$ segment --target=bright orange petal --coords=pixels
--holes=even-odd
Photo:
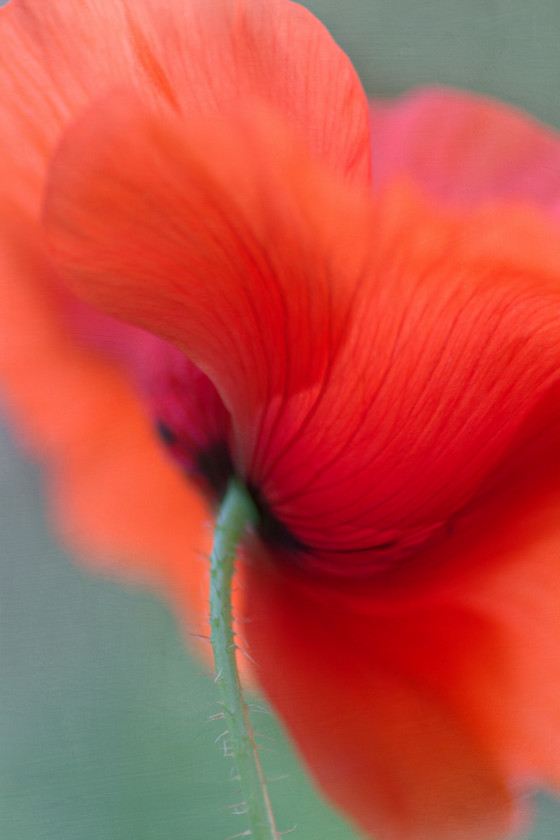
[[[47,497],[62,534],[95,568],[160,588],[179,608],[179,613],[197,627],[202,616],[206,614],[204,553],[208,551],[211,536],[206,523],[209,518],[207,507],[166,456],[127,376],[117,365],[78,342],[65,318],[59,295],[52,282],[52,268],[39,249],[33,247],[24,218],[3,219],[3,232],[10,235],[11,249],[6,242],[0,244],[0,312],[3,318],[0,333],[0,374],[4,403],[24,442],[45,464],[49,481]]]
[[[212,0],[192,0],[187,4],[171,0],[151,0],[145,7],[143,36],[137,46],[146,38],[150,53],[166,71],[180,111],[187,115],[235,112],[249,100],[258,99],[277,112],[317,157],[350,180],[368,184],[370,170],[369,119],[367,102],[360,82],[347,56],[337,46],[325,28],[306,8],[286,0]],[[157,36],[146,37],[155,20]],[[134,8],[134,16],[140,20],[140,10]]]
[[[347,56],[338,48],[326,30],[307,10],[286,0],[189,0],[145,0],[140,5],[129,0],[85,1],[73,4],[60,0],[38,3],[29,0],[13,0],[0,10],[0,118],[2,145],[0,168],[1,190],[24,203],[28,212],[36,212],[48,160],[66,127],[89,105],[112,88],[126,86],[135,90],[147,104],[172,107],[186,115],[232,112],[248,97],[261,99],[282,113],[315,153],[351,179],[368,182],[370,160],[368,107],[364,92]]]

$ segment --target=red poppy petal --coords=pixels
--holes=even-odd
[[[277,516],[309,549],[303,561],[347,575],[392,563],[426,541],[443,536],[468,502],[477,496],[491,475],[520,444],[521,427],[560,376],[558,267],[560,259],[557,231],[536,214],[505,206],[454,219],[441,216],[407,192],[396,192],[380,200],[375,221],[376,240],[372,251],[371,284],[363,284],[352,311],[353,337],[333,354],[311,409],[303,413],[297,403],[283,406],[282,423],[258,483]],[[541,417],[542,427],[531,429],[532,443],[547,443],[549,418]]]
[[[94,568],[159,588],[197,629],[208,608],[201,584],[206,579],[203,555],[210,548],[211,534],[205,523],[210,516],[199,494],[186,482],[162,450],[132,386],[118,364],[84,346],[68,323],[52,279],[52,268],[34,241],[24,217],[12,216],[2,218],[2,230],[7,239],[0,242],[0,378],[3,402],[20,436],[47,468],[48,499],[61,533]]]
[[[374,102],[372,109],[372,141],[375,181],[378,186],[397,175],[410,176],[435,197],[456,206],[466,206],[503,199],[527,202],[536,205],[558,220],[560,212],[560,138],[555,132],[525,114],[496,101],[464,92],[441,89],[426,89],[412,93],[393,104]]]
[[[558,471],[560,467],[560,436],[557,420],[548,447],[519,464],[513,479],[486,497],[445,541],[418,552],[397,570],[359,582],[330,582],[297,572],[286,557],[263,558],[246,568],[247,639],[258,665],[257,675],[325,791],[374,836],[393,838],[485,837],[506,832],[507,824],[499,825],[499,810],[506,822],[511,813],[508,798],[528,792],[537,781],[559,788],[560,782],[560,742],[557,725],[560,691],[558,558],[560,550]]]
[[[47,218],[57,257],[80,292],[97,304],[176,343],[210,376],[234,416],[241,462],[279,518],[325,567],[332,566],[344,574],[387,562],[445,531],[453,517],[472,499],[515,442],[520,426],[559,376],[558,317],[560,248],[556,232],[537,214],[506,205],[455,218],[443,217],[406,190],[392,190],[371,208],[366,199],[344,190],[297,150],[268,113],[258,121],[194,126],[160,119],[118,97],[94,110],[69,134],[53,172]]]
[[[367,183],[370,171],[369,118],[367,101],[358,77],[345,53],[336,45],[327,30],[306,8],[286,0],[216,0],[191,0],[187,6],[174,0],[152,0],[147,6],[146,33],[152,21],[157,18],[159,52],[153,52],[166,70],[180,110],[187,115],[234,112],[248,99],[260,99],[282,116],[315,155],[348,178]]]
[[[495,487],[469,515],[452,540],[431,553],[433,572],[425,577],[422,587],[449,594],[463,604],[490,619],[498,630],[501,653],[496,657],[489,649],[485,672],[464,688],[463,704],[477,713],[489,739],[504,758],[513,777],[526,783],[535,779],[558,788],[560,784],[560,739],[557,728],[558,710],[560,706],[560,652],[558,646],[560,627],[558,569],[560,550],[560,494],[557,486],[560,463],[560,425],[557,420],[560,395],[558,387],[546,397],[540,408],[541,417],[530,422],[544,440],[527,450],[520,449],[507,482]],[[542,418],[548,416],[548,429]]]
[[[140,5],[126,0],[85,1],[73,4],[60,0],[38,3],[27,0],[13,0],[0,10],[0,120],[2,140],[0,178],[4,192],[18,197],[31,214],[37,210],[47,161],[67,124],[111,87],[126,85],[133,87],[146,103],[165,103],[186,114],[234,111],[247,96],[261,98],[283,114],[316,154],[349,177],[367,181],[370,166],[368,105],[359,81],[346,55],[338,48],[326,30],[307,10],[286,0],[189,0],[145,0]]]
[[[177,117],[154,116],[127,94],[117,94],[94,108],[69,132],[53,166],[47,201],[46,224],[56,258],[76,291],[97,306],[155,332],[179,346],[210,376],[238,424],[238,443],[251,454],[263,406],[273,415],[279,408],[278,396],[299,392],[318,377],[327,362],[327,346],[344,330],[351,291],[344,272],[338,284],[331,284],[330,269],[317,271],[315,238],[335,240],[337,257],[348,274],[356,274],[363,259],[367,216],[362,211],[367,198],[347,193],[323,174],[268,111],[226,122],[185,122]],[[348,231],[338,236],[341,209],[348,215]]]
[[[400,646],[405,644],[407,657],[416,657],[456,679],[453,688],[460,691],[475,651],[492,643],[492,629],[471,613],[442,608],[434,617],[428,605],[424,612],[395,611],[387,617],[372,610],[360,611],[360,597],[354,611],[351,599],[342,599],[336,591],[289,573],[278,557],[274,567],[262,559],[247,571],[247,615],[250,620],[245,629],[258,680],[286,724],[304,758],[324,792],[369,835],[384,840],[485,840],[506,835],[514,823],[514,806],[498,760],[471,722],[435,691],[429,674],[415,673],[400,656]]]
[[[0,36],[2,40],[2,51],[0,57],[0,116],[2,151],[0,158],[2,197],[19,202],[27,214],[34,215],[38,213],[48,158],[53,151],[65,125],[105,88],[126,80],[130,82],[137,81],[139,74],[132,57],[125,31],[124,5],[120,3],[68,3],[58,0],[42,3],[13,0],[0,9]],[[151,87],[145,84],[147,98],[152,95]]]

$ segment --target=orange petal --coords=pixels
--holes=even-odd
[[[62,535],[94,568],[159,588],[178,609],[179,614],[197,628],[206,611],[204,554],[209,550],[211,535],[206,524],[210,514],[200,498],[165,456],[130,381],[118,365],[83,346],[73,334],[64,317],[60,297],[52,281],[52,268],[31,237],[25,219],[15,216],[1,220],[6,241],[0,243],[0,309],[2,325],[0,332],[0,375],[4,403],[22,439],[44,463],[49,481],[46,496]]]
[[[187,4],[171,0],[152,0],[140,9],[134,7],[134,16],[144,23],[142,42],[155,20],[157,37],[146,38],[151,53],[166,71],[180,111],[186,115],[235,112],[249,100],[258,99],[277,112],[314,155],[349,179],[368,184],[370,169],[368,104],[360,82],[347,56],[337,46],[326,29],[306,8],[286,0],[216,0],[192,0]]]
[[[286,0],[188,0],[143,0],[142,4],[124,0],[85,1],[73,4],[60,0],[38,3],[28,0],[13,0],[0,10],[0,119],[2,143],[0,178],[3,187],[24,204],[29,213],[37,210],[47,162],[65,127],[91,103],[115,86],[131,86],[147,103],[171,106],[186,115],[232,112],[248,97],[259,97],[281,112],[315,153],[351,179],[367,181],[369,173],[369,118],[365,94],[347,56],[339,49],[323,26],[305,9]]]

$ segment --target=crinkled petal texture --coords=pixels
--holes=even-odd
[[[443,215],[404,184],[393,184],[373,201],[319,164],[269,109],[253,108],[230,120],[165,118],[131,97],[117,94],[96,105],[68,133],[53,166],[44,217],[55,260],[69,285],[96,306],[152,331],[179,347],[210,377],[232,415],[234,462],[303,548],[296,552],[255,550],[253,563],[246,569],[250,641],[257,653],[259,679],[291,730],[324,789],[370,833],[397,840],[498,837],[512,827],[512,792],[536,776],[557,785],[560,771],[554,723],[558,706],[558,586],[553,572],[559,548],[557,475],[560,450],[560,282],[560,242],[550,219],[525,203],[489,204],[474,211]]]

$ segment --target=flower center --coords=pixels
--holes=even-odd
[[[156,423],[156,429],[159,437],[172,456],[181,466],[191,479],[198,483],[217,508],[222,502],[231,479],[237,474],[226,441],[216,442],[207,447],[188,452],[183,443],[171,428],[160,419]],[[305,551],[305,545],[293,535],[291,531],[274,515],[259,489],[254,483],[245,481],[244,477],[237,477],[244,482],[258,513],[257,533],[265,543],[279,549],[293,553]]]

